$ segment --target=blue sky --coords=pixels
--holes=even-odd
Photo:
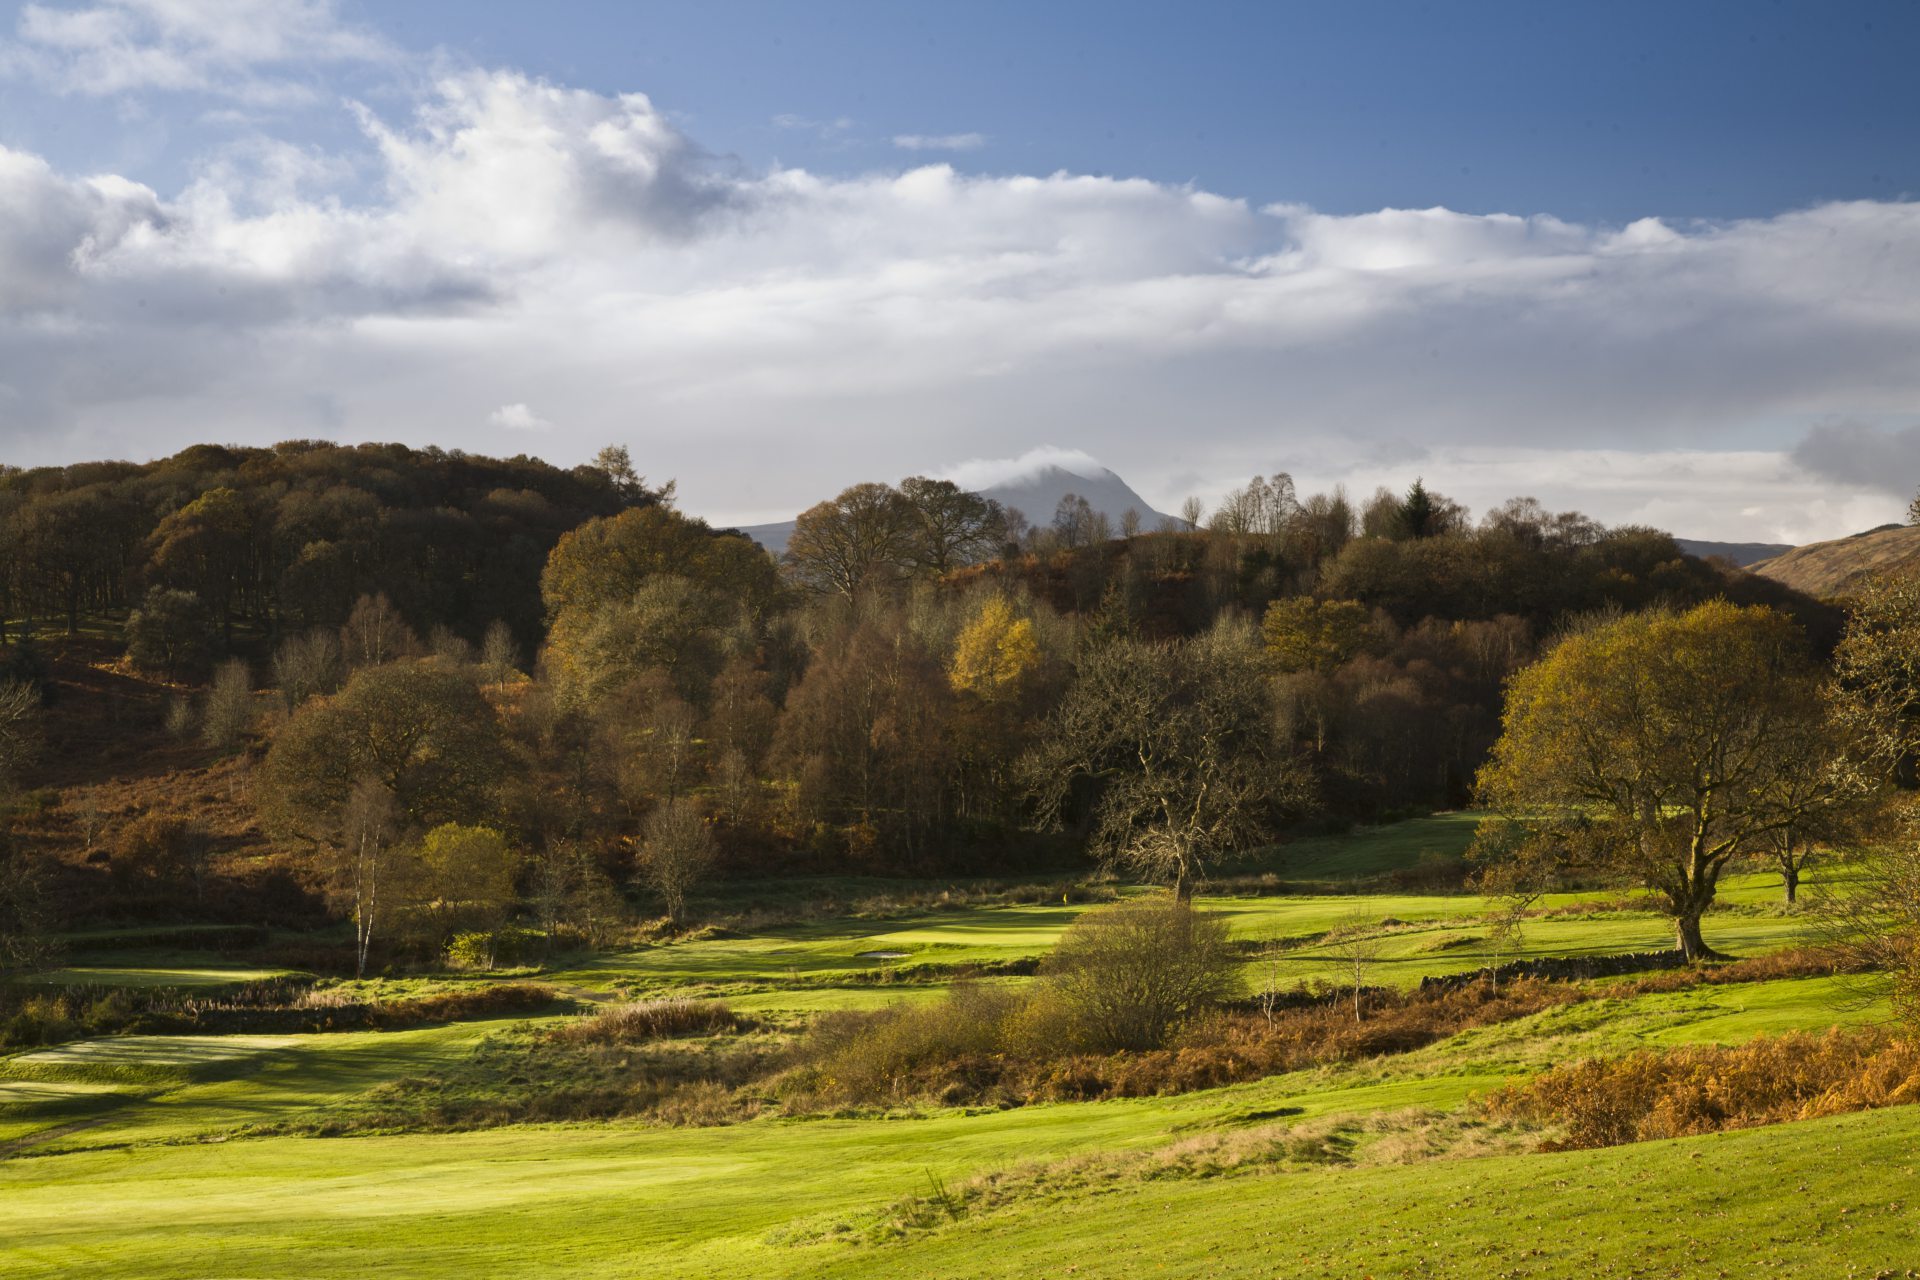
[[[1138,176],[1338,213],[1438,205],[1465,212],[1550,212],[1567,219],[1625,222],[1646,215],[1718,218],[1764,215],[1821,201],[1909,196],[1920,189],[1920,106],[1914,86],[1920,7],[1909,3],[1482,3],[1154,4],[644,3],[579,0],[550,6],[466,0],[407,0],[393,5],[342,4],[341,16],[413,51],[440,49],[477,65],[508,67],[605,94],[640,89],[709,147],[757,166],[777,161],[837,174],[898,163],[893,137],[979,138],[972,148],[928,148],[970,171]],[[82,168],[108,157],[162,181],[181,179],[192,156],[253,122],[200,123],[219,94],[146,101],[134,120],[122,100],[49,96],[18,83],[3,90],[0,139]],[[354,128],[343,112],[280,112],[283,135],[342,142]],[[382,71],[336,65],[310,77],[324,89],[390,98]]]
[[[574,459],[619,436],[716,519],[778,517],[848,482],[1058,446],[1099,456],[1164,509],[1282,467],[1310,485],[1430,482],[1481,507],[1517,492],[1696,535],[1801,540],[1891,517],[1919,475],[1920,118],[1913,85],[1920,7],[1908,4],[505,4],[283,0],[52,0],[0,10],[0,457],[26,462],[168,449],[194,438],[395,437]]]

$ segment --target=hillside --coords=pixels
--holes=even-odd
[[[1791,544],[1753,543],[1735,543],[1676,538],[1676,543],[1683,552],[1701,559],[1719,558],[1729,561],[1737,566],[1748,567],[1763,561],[1780,556],[1795,549]]]
[[[1815,598],[1842,595],[1864,577],[1920,566],[1920,527],[1888,525],[1840,539],[1806,545],[1751,565],[1752,571]]]

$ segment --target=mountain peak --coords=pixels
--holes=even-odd
[[[1107,516],[1117,529],[1128,510],[1137,512],[1145,529],[1172,518],[1156,511],[1118,475],[1082,451],[1043,446],[1013,459],[971,460],[934,474],[1019,512],[1033,525],[1049,525],[1060,502],[1070,494],[1085,499],[1092,509]],[[776,555],[783,553],[794,527],[793,520],[742,528],[742,532]]]

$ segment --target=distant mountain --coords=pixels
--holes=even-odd
[[[981,494],[1010,509],[1018,510],[1034,525],[1050,524],[1060,501],[1072,494],[1085,499],[1095,511],[1106,514],[1117,530],[1127,510],[1137,511],[1144,529],[1152,530],[1163,520],[1177,519],[1157,512],[1117,474],[1104,468],[1089,467],[1079,473],[1058,465],[1047,465],[1028,475],[1002,482],[980,490]]]
[[[1702,559],[1717,558],[1728,560],[1741,567],[1747,567],[1793,550],[1791,544],[1731,543],[1676,538],[1676,542],[1683,552]]]
[[[1163,520],[1176,519],[1156,511],[1116,473],[1103,467],[1085,466],[1077,471],[1055,464],[1036,467],[1028,472],[977,490],[980,494],[1024,515],[1034,526],[1050,524],[1061,500],[1071,494],[1085,499],[1095,511],[1106,514],[1117,530],[1127,510],[1139,512],[1142,528],[1152,530]],[[743,527],[739,530],[777,556],[784,553],[796,522],[790,521]]]
[[[1814,597],[1831,597],[1845,594],[1865,577],[1881,573],[1920,569],[1920,527],[1890,524],[1840,539],[1801,546],[1751,566],[1753,571]]]

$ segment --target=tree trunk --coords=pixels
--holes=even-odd
[[[1706,945],[1701,932],[1700,915],[1696,913],[1675,918],[1676,947],[1690,963],[1708,959],[1717,958],[1718,954]]]
[[[1783,882],[1785,901],[1789,904],[1795,903],[1800,876],[1799,869],[1790,867],[1783,870]]]

